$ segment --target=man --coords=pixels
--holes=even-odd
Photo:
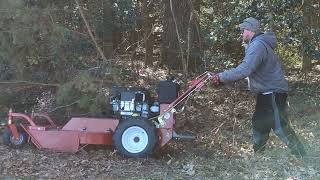
[[[213,74],[211,79],[215,85],[219,85],[221,82],[224,83],[233,82],[248,77],[249,89],[256,94],[256,102],[255,111],[252,118],[253,138],[253,148],[256,153],[264,150],[266,143],[269,138],[269,134],[271,130],[290,148],[292,153],[297,156],[300,157],[305,155],[305,151],[303,146],[290,126],[287,118],[286,109],[286,103],[288,88],[288,83],[284,76],[278,56],[275,54],[274,49],[276,46],[276,38],[274,33],[262,33],[260,27],[260,21],[254,18],[250,17],[243,21],[239,26],[242,33],[243,40],[246,45],[245,56],[242,63],[237,67],[218,74]]]

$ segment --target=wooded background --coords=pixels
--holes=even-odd
[[[6,110],[11,107],[15,107],[19,110],[30,110],[36,104],[51,104],[47,101],[54,101],[54,107],[43,109],[52,112],[60,108],[64,109],[71,106],[76,105],[80,108],[88,110],[90,114],[100,114],[103,108],[99,104],[105,104],[108,94],[106,90],[111,84],[138,80],[130,75],[142,69],[151,68],[156,69],[160,68],[167,69],[168,73],[179,72],[186,78],[193,73],[198,73],[206,71],[221,71],[227,68],[234,67],[241,62],[244,50],[241,46],[240,33],[237,25],[245,18],[251,16],[260,19],[265,31],[274,31],[277,35],[279,43],[277,50],[287,69],[299,68],[303,74],[310,72],[320,61],[320,0],[231,0],[225,1],[213,0],[70,0],[0,0],[0,84],[8,89],[1,92],[0,99],[2,109]]]

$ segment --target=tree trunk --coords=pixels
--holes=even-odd
[[[193,20],[191,26],[191,33],[190,42],[191,40],[190,53],[188,59],[189,59],[188,64],[188,70],[193,72],[197,70],[202,64],[202,57],[203,53],[202,44],[201,31],[199,21],[199,14],[194,14]],[[194,13],[199,13],[200,11],[200,2],[202,1],[195,1],[192,9],[196,12]]]
[[[312,33],[313,29],[319,31],[319,15],[320,15],[319,11],[319,7],[315,7],[314,5],[319,4],[318,0],[305,0],[303,6],[303,23],[302,30],[303,28],[302,34],[303,32],[302,49],[302,71],[306,73],[310,71],[312,68],[312,61],[313,57],[312,53],[313,49],[311,47],[312,45],[316,45],[316,43],[318,43],[313,41],[314,36]]]
[[[200,51],[200,46],[199,35],[197,31],[197,25],[195,25],[194,20],[190,21],[190,17],[192,10],[192,8],[187,0],[183,1],[177,0],[172,0],[172,5],[175,18],[173,16],[170,8],[170,0],[164,0],[165,9],[164,10],[163,29],[163,33],[161,49],[161,62],[169,67],[169,69],[182,70],[184,66],[189,70],[194,71],[198,67],[200,63],[198,63],[201,55],[199,57]],[[193,4],[193,5],[197,11],[200,9],[200,2]],[[190,53],[188,53],[188,44],[190,45],[189,48]],[[186,64],[183,64],[183,59],[185,59]],[[178,36],[180,36],[180,41],[178,40]],[[190,62],[186,62],[187,58]],[[189,57],[186,55],[189,54]]]
[[[171,69],[180,69],[182,68],[181,61],[179,61],[180,57],[178,60],[179,52],[178,41],[177,37],[174,23],[170,8],[170,0],[165,0],[164,3],[165,5],[163,23],[164,29],[163,36],[162,40],[163,40],[162,44],[161,61],[164,65],[166,65]],[[175,1],[174,2],[176,5],[173,6],[176,7],[180,4]],[[176,10],[176,15],[179,14]]]
[[[153,61],[153,54],[154,38],[152,34],[152,29],[154,21],[154,18],[150,17],[150,13],[154,10],[153,3],[150,3],[150,5],[148,0],[143,0],[143,6],[142,8],[144,20],[143,22],[144,30],[144,38],[145,54],[145,65],[152,65]]]
[[[103,39],[102,37],[103,43],[103,52],[106,57],[107,58],[111,58],[111,57],[113,53],[113,29],[112,10],[112,4],[110,0],[107,0],[102,2],[103,8]]]

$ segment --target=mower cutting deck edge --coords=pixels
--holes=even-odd
[[[73,117],[62,127],[57,126],[53,120],[45,114],[39,114],[33,113],[29,116],[26,114],[9,111],[8,118],[8,123],[3,136],[5,144],[17,148],[30,141],[39,149],[47,149],[55,151],[75,153],[88,144],[114,145],[117,150],[122,154],[131,157],[143,157],[152,154],[156,147],[162,147],[168,143],[171,139],[191,139],[196,138],[190,135],[179,135],[174,130],[175,122],[174,115],[176,112],[176,107],[182,103],[189,96],[204,85],[205,81],[210,78],[210,73],[206,72],[193,79],[188,89],[178,96],[179,89],[177,84],[171,80],[159,82],[158,96],[158,100],[151,100],[146,90],[142,88],[122,87],[113,87],[113,96],[110,100],[116,118],[97,118]],[[39,125],[34,121],[38,118],[43,118],[47,120],[48,125]],[[24,120],[20,125],[15,123],[17,119]]]

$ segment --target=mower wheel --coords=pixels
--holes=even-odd
[[[120,154],[130,157],[145,157],[152,154],[158,139],[155,126],[151,122],[146,119],[140,118],[129,118],[127,119],[121,120],[115,131],[113,137],[113,141],[116,148]]]
[[[3,132],[3,140],[4,144],[5,144],[11,147],[16,148],[20,148],[26,143],[27,139],[27,135],[25,131],[20,127],[17,127],[19,134],[20,135],[18,139],[15,139],[14,135],[12,133],[10,128],[6,127]]]

